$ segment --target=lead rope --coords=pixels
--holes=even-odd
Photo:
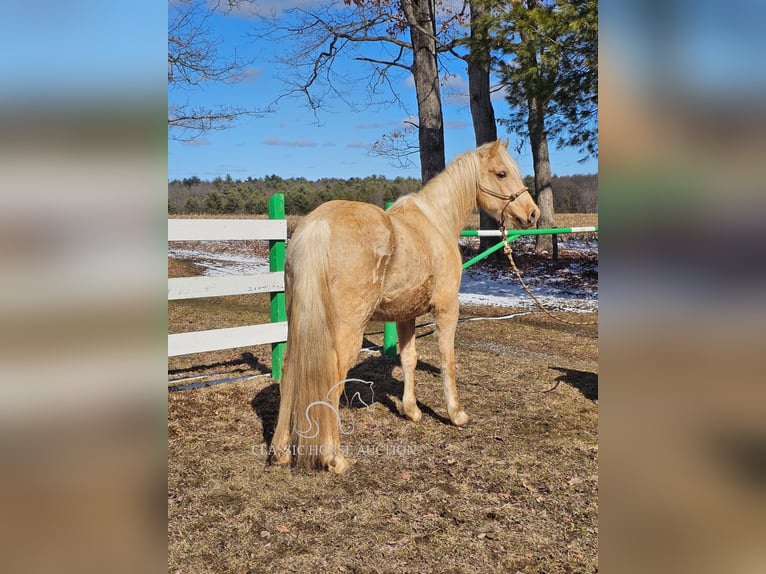
[[[507,235],[504,227],[501,223],[500,230],[504,247],[503,250],[506,255],[515,274],[523,288],[527,293],[544,313],[555,320],[564,323],[574,325],[591,325],[598,324],[598,320],[595,321],[581,322],[572,321],[555,315],[549,311],[537,297],[533,294],[524,281],[516,265],[512,255],[512,249],[507,239]]]

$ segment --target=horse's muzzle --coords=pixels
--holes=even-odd
[[[539,209],[534,209],[529,213],[528,218],[526,224],[522,224],[526,227],[533,227],[536,223],[538,221],[539,215]]]
[[[512,228],[527,229],[533,227],[537,223],[539,216],[539,209],[533,209],[527,216],[527,218],[525,219],[514,214],[510,219],[510,221],[506,221],[506,228],[510,229]],[[508,225],[509,222],[513,225]]]

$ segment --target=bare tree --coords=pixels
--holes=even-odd
[[[226,128],[239,117],[247,115],[257,115],[267,110],[255,110],[226,105],[210,107],[190,105],[188,97],[184,100],[183,93],[200,87],[207,82],[235,83],[244,79],[252,60],[240,58],[236,50],[230,55],[222,54],[223,39],[212,31],[210,20],[215,12],[233,9],[243,3],[238,0],[228,0],[224,3],[211,3],[206,0],[169,0],[168,39],[168,90],[175,102],[168,105],[168,126],[171,139],[184,141],[193,140],[208,131]]]
[[[397,2],[382,0],[344,0],[344,11],[329,2],[311,11],[297,9],[298,24],[280,28],[299,42],[299,47],[282,61],[291,69],[305,67],[299,81],[293,80],[291,93],[302,93],[314,110],[324,107],[328,100],[347,101],[342,79],[333,75],[332,67],[345,50],[351,52],[361,44],[375,44],[387,57],[363,53],[352,56],[357,60],[372,65],[372,73],[367,77],[369,92],[376,95],[382,87],[388,87],[394,100],[398,99],[397,91],[391,83],[392,73],[398,69],[411,71],[417,94],[418,116],[410,118],[381,136],[371,147],[371,153],[392,158],[401,166],[411,166],[411,156],[419,153],[423,183],[445,168],[444,138],[439,67],[439,58],[448,55],[466,61],[468,68],[470,106],[477,146],[497,138],[497,128],[490,93],[490,37],[482,18],[487,10],[483,3],[473,0],[461,3],[427,0],[404,0]],[[494,228],[497,222],[482,212],[481,228]],[[488,247],[491,239],[483,238],[484,249]],[[467,36],[470,13],[470,42]],[[276,21],[273,28],[280,29]],[[347,102],[352,107],[359,104]]]
[[[469,99],[476,144],[478,146],[497,139],[497,126],[491,96],[490,86],[491,52],[491,40],[486,17],[488,10],[486,3],[479,0],[470,0],[470,21],[469,52],[466,58],[468,69]],[[495,227],[496,223],[492,217],[480,209],[480,229],[490,229]],[[480,240],[480,251],[484,251],[490,248],[494,242],[493,238],[483,236]]]
[[[328,105],[328,101],[340,100],[353,108],[363,105],[348,98],[347,80],[337,73],[334,66],[339,57],[348,57],[371,66],[365,75],[369,97],[367,105],[399,103],[398,87],[392,84],[397,72],[412,73],[417,99],[417,119],[397,128],[373,147],[372,152],[393,155],[403,162],[416,148],[420,156],[422,179],[424,183],[445,168],[443,123],[438,55],[453,50],[455,43],[451,31],[464,15],[459,11],[443,8],[437,15],[437,2],[433,0],[345,0],[341,3],[325,1],[313,9],[294,9],[288,12],[290,17],[269,20],[269,30],[278,39],[290,38],[295,48],[281,61],[291,70],[288,93],[304,95],[312,109],[317,110]],[[406,137],[416,131],[418,135],[419,146],[413,148]],[[349,82],[358,85],[358,77]]]
[[[434,0],[401,0],[400,4],[405,15],[410,34],[413,56],[411,68],[417,93],[419,123],[418,128],[422,182],[426,182],[445,169],[444,131],[436,46],[436,26]]]

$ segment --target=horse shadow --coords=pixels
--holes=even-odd
[[[394,367],[399,366],[399,359],[382,356],[372,356],[362,360],[348,372],[343,394],[340,399],[340,407],[348,409],[368,408],[377,403],[382,405],[398,418],[407,419],[400,407],[404,384],[393,376]],[[273,383],[257,393],[251,402],[251,406],[261,420],[264,443],[271,444],[278,416],[279,404],[279,384]],[[430,407],[419,402],[418,406],[425,417],[430,417],[439,422],[450,425],[450,420],[436,412]],[[419,360],[416,367],[416,378],[419,371],[440,375],[440,368]]]
[[[560,367],[550,367],[548,368],[563,373],[555,379],[557,383],[563,382],[580,391],[584,397],[592,401],[598,401],[598,376],[596,373]]]
[[[269,373],[271,369],[263,363],[252,352],[243,352],[239,358],[202,365],[193,365],[189,367],[168,370],[168,376],[183,375],[192,372],[197,372],[203,369],[226,369],[243,365],[249,370],[256,371],[260,373]]]

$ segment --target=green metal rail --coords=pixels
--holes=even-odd
[[[521,236],[542,235],[554,235],[567,233],[598,232],[598,226],[589,226],[587,227],[567,227],[519,230],[506,230],[506,236],[510,242]],[[397,342],[396,323],[387,321],[384,325],[384,332],[383,355],[394,358],[397,354]],[[466,269],[489,256],[502,248],[505,244],[501,241],[462,264],[462,268]],[[498,230],[464,230],[460,233],[460,237],[500,237],[502,233]],[[391,205],[387,203],[386,208]]]
[[[586,227],[567,227],[519,230],[507,230],[506,234],[509,241],[512,241],[521,236],[573,233],[584,232],[598,232],[598,226],[590,226]],[[504,246],[502,241],[462,264],[462,268],[465,269],[484,259]],[[485,237],[490,236],[500,237],[501,234],[499,230],[463,230],[460,234],[461,237]]]

